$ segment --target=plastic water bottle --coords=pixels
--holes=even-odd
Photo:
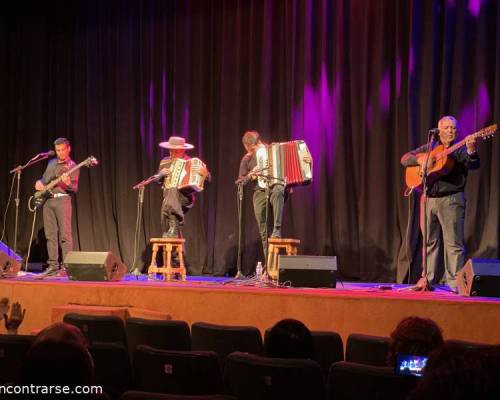
[[[256,276],[259,280],[261,278],[263,273],[263,269],[262,262],[259,261],[257,264],[256,269]]]

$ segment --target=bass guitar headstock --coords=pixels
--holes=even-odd
[[[99,162],[98,161],[95,157],[91,155],[84,161],[84,165],[88,167],[92,167],[98,165]]]

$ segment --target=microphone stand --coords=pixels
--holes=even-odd
[[[265,268],[263,272],[262,278],[258,279],[255,275],[247,279],[242,279],[245,278],[241,271],[241,258],[242,248],[241,244],[242,224],[242,214],[243,192],[243,186],[248,182],[248,178],[244,177],[237,180],[236,183],[238,186],[238,248],[237,271],[236,276],[231,280],[224,282],[224,285],[236,282],[237,281],[242,281],[241,284],[248,285],[256,284],[276,287],[278,285],[267,279],[267,262],[264,262]],[[265,213],[266,217],[266,231],[265,240],[263,244],[265,260],[267,260],[267,249],[268,245],[267,232],[267,226],[270,191],[270,181],[277,180],[285,186],[286,181],[283,179],[259,173],[260,174],[253,174],[253,176],[264,179],[266,182],[266,209]],[[261,172],[268,168],[263,168],[258,171]]]
[[[166,175],[158,174],[150,177],[144,180],[133,186],[133,190],[138,190],[138,204],[136,224],[135,230],[134,241],[134,258],[132,267],[133,269],[132,274],[138,279],[141,274],[141,271],[138,266],[136,266],[137,257],[136,256],[138,252],[139,248],[140,226],[141,228],[142,222],[143,207],[145,186],[149,185],[152,182],[157,180]]]
[[[423,242],[422,261],[423,267],[422,276],[415,286],[412,287],[411,290],[424,292],[433,290],[431,283],[427,280],[428,262],[427,245],[428,241],[427,220],[427,204],[428,200],[427,195],[427,191],[428,163],[434,142],[434,134],[431,130],[428,139],[428,149],[426,154],[422,177],[424,202],[423,203],[423,227],[422,231],[423,237]]]
[[[238,242],[237,265],[237,273],[234,279],[241,279],[245,278],[241,271],[242,247],[242,209],[244,193],[244,188],[245,180],[240,180],[237,185],[238,187],[237,194],[238,202],[237,200],[238,222]]]
[[[15,254],[17,251],[17,247],[18,225],[19,216],[20,194],[20,188],[21,174],[24,169],[40,161],[47,159],[50,156],[47,154],[39,157],[38,155],[29,160],[25,165],[20,165],[8,172],[11,174],[15,174],[15,178],[17,181],[15,203],[15,216],[14,237],[14,241],[13,250]]]

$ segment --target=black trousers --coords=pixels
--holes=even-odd
[[[169,228],[169,224],[168,221],[175,218],[179,224],[184,224],[184,217],[187,211],[194,205],[194,193],[186,193],[174,188],[168,188],[163,190],[163,200],[161,210],[161,223],[163,232],[167,232]]]
[[[62,260],[64,260],[67,253],[73,250],[72,225],[72,203],[70,195],[65,197],[53,198],[47,200],[43,207],[43,218],[45,235],[47,242],[48,259],[47,262],[49,266],[55,268],[59,266],[59,246],[61,247],[62,253]]]
[[[270,188],[268,214],[273,216],[272,220],[273,224],[272,229],[281,229],[282,223],[282,217],[285,199],[286,199],[286,193],[283,185],[275,185]],[[264,255],[266,252],[265,246],[266,240],[266,228],[267,223],[266,218],[266,190],[258,190],[254,191],[253,202],[254,211],[264,249]],[[271,236],[272,230],[267,229],[267,236]]]

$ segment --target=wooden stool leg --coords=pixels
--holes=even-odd
[[[180,265],[179,266],[181,277],[182,280],[186,280],[186,271],[184,263],[183,250],[183,246],[178,244],[177,249],[179,260]]]
[[[152,251],[151,261],[148,270],[148,275],[153,275],[154,271],[155,273],[156,263],[156,259],[158,251],[158,244],[153,244]]]
[[[163,275],[165,279],[165,268],[166,268],[168,264],[167,260],[168,256],[166,249],[166,245],[162,245],[163,257],[163,266],[162,264],[163,271]]]
[[[272,272],[273,262],[274,246],[273,244],[269,244],[268,246],[268,250],[266,266],[267,272],[269,276]]]
[[[172,244],[165,244],[167,256],[166,259],[166,265],[163,266],[166,267],[166,271],[165,274],[167,281],[170,281],[171,280],[172,270],[171,264],[172,252]]]
[[[273,262],[273,273],[274,274],[270,275],[273,279],[276,279],[278,274],[278,263],[279,247],[275,247],[274,249]]]

